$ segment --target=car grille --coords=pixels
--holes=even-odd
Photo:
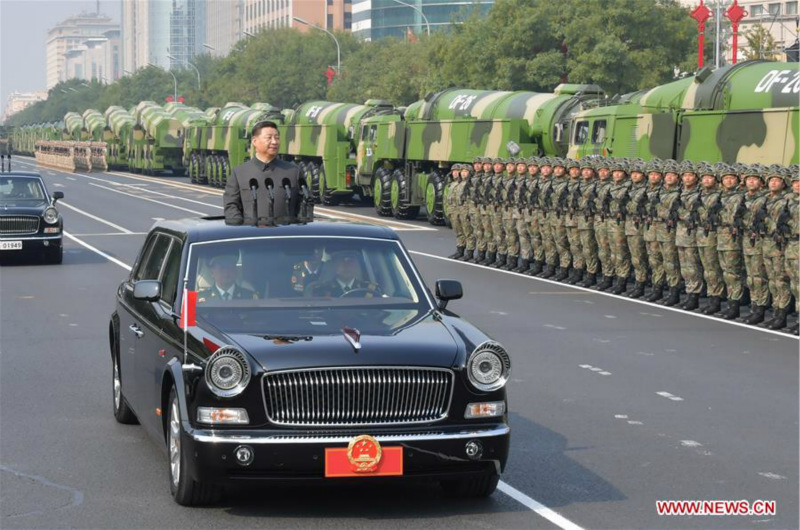
[[[39,217],[35,216],[0,216],[0,236],[15,235],[28,235],[37,233],[39,228]]]
[[[287,371],[265,374],[263,381],[264,399],[268,417],[274,424],[304,426],[346,426],[421,423],[441,420],[448,415],[453,383],[453,371],[446,369],[394,367],[334,368]]]

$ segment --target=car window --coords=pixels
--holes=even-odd
[[[593,124],[592,135],[592,144],[601,144],[605,141],[606,137],[606,120],[598,120]]]
[[[145,267],[149,256],[152,251],[158,236],[158,234],[150,234],[137,259],[135,266],[135,270],[132,276],[132,281],[137,281],[142,279]]]
[[[0,178],[0,200],[6,201],[27,200],[32,200],[41,201],[47,199],[40,180],[37,178],[14,176]]]
[[[182,248],[180,242],[176,239],[172,238],[173,242],[167,257],[162,275],[162,300],[172,306],[176,298],[176,294],[180,271]]]
[[[581,145],[586,143],[589,135],[589,126],[588,121],[581,121],[576,123],[574,137],[574,144]]]
[[[161,269],[171,242],[171,238],[160,233],[155,239],[151,249],[144,262],[139,280],[159,280]]]

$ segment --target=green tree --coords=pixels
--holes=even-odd
[[[776,41],[767,28],[762,23],[754,26],[744,34],[747,44],[747,48],[745,52],[745,57],[747,60],[758,59],[773,59],[776,54],[777,48]]]

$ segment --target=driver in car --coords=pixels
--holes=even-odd
[[[254,291],[243,286],[237,283],[237,256],[234,254],[224,254],[213,257],[210,261],[209,266],[211,275],[214,283],[211,287],[199,291],[198,296],[198,303],[203,303],[212,300],[218,301],[223,300],[257,299],[258,297]]]
[[[381,291],[378,285],[359,279],[359,264],[357,252],[352,251],[343,251],[333,255],[332,262],[335,268],[336,275],[334,279],[316,286],[313,290],[313,295],[321,297],[344,297],[352,295],[354,297],[372,298],[381,296]]]

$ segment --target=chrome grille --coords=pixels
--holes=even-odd
[[[39,228],[39,216],[0,216],[0,235],[28,235],[37,233]]]
[[[441,420],[448,415],[453,383],[453,372],[447,369],[394,367],[359,367],[355,368],[333,368],[285,371],[266,374],[263,379],[263,394],[268,418],[275,424],[303,426],[346,426],[419,423]]]

